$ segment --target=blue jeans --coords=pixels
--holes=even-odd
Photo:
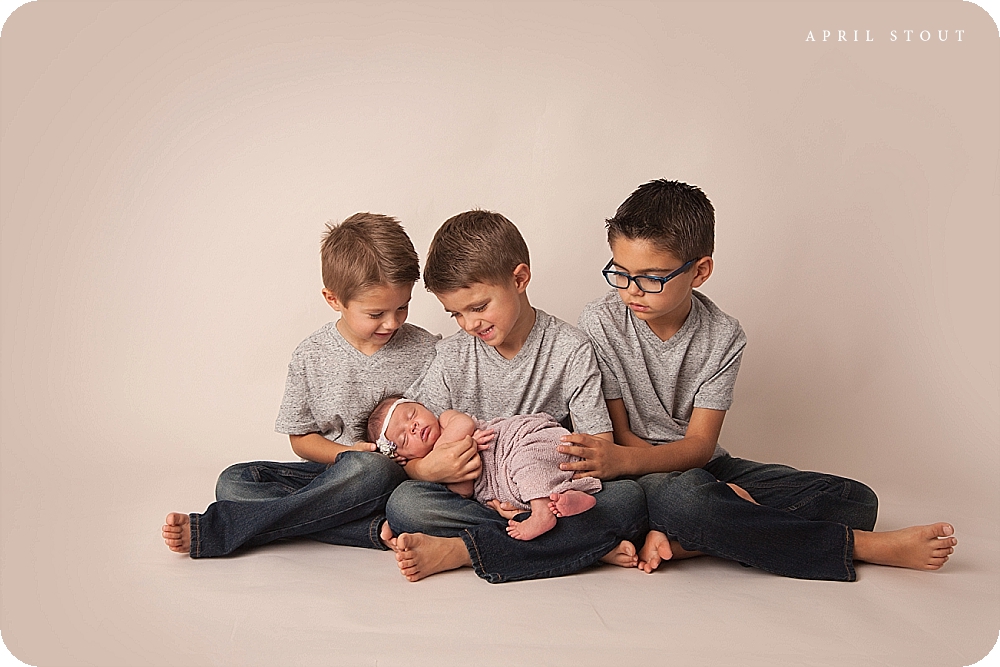
[[[763,464],[726,455],[710,462],[702,469],[645,475],[638,480],[646,495],[650,528],[660,531],[677,540],[683,548],[735,561],[779,575],[807,579],[853,581],[857,578],[853,565],[854,529],[871,531],[875,525],[878,502],[875,493],[863,483],[831,475],[802,471],[783,465]],[[760,505],[755,505],[739,498],[726,483],[733,483],[745,489]]]
[[[647,529],[643,491],[633,479],[605,482],[602,491],[596,494],[597,506],[581,514],[558,519],[555,528],[530,541],[515,540],[506,533],[507,521],[492,509],[453,493],[441,484],[416,481],[403,482],[392,494],[386,506],[386,516],[395,534],[418,532],[441,537],[462,537],[477,575],[493,583],[559,576],[572,573],[595,563],[623,540],[638,540]],[[523,521],[529,514],[523,513],[516,518]]]
[[[305,537],[331,544],[386,549],[379,537],[386,499],[406,475],[401,466],[381,454],[368,452],[342,452],[333,464],[261,462],[243,463],[228,467],[220,476],[216,490],[217,501],[200,514],[191,514],[191,558],[224,556],[242,548],[262,545],[282,538]]]

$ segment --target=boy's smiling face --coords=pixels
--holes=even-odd
[[[665,341],[682,326],[690,310],[692,289],[698,287],[706,281],[712,271],[712,257],[701,258],[688,269],[665,284],[661,293],[646,293],[639,289],[632,280],[627,289],[618,289],[618,295],[637,318],[646,322],[657,336]],[[613,269],[635,276],[642,275],[664,277],[680,267],[690,258],[682,259],[644,239],[617,238],[611,247],[613,255]]]
[[[471,286],[435,295],[444,307],[466,333],[478,337],[509,360],[518,353],[534,323],[534,312],[527,300],[525,291],[530,278],[530,271],[526,265],[522,264],[516,268],[510,282],[500,285],[474,282]]]
[[[396,445],[396,455],[408,459],[421,458],[427,455],[432,449],[441,433],[441,428],[438,420],[432,412],[420,403],[406,402],[397,405],[391,416],[385,431],[385,436]]]
[[[324,297],[334,310],[340,313],[341,317],[336,326],[341,335],[354,347],[365,354],[371,355],[387,343],[396,331],[406,321],[413,284],[404,285],[377,285],[364,290],[346,303],[342,301],[328,289],[323,290]]]

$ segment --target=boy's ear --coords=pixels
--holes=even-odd
[[[694,266],[694,277],[692,281],[692,288],[697,288],[706,282],[711,275],[714,268],[714,259],[710,256],[706,256],[698,260]]]
[[[337,312],[341,312],[343,304],[333,292],[327,288],[323,288],[322,291],[323,296],[327,303]]]
[[[516,266],[513,272],[514,285],[518,292],[519,293],[524,293],[530,281],[531,275],[530,267],[526,264],[522,263]]]

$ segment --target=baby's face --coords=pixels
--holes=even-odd
[[[396,444],[396,455],[408,459],[421,458],[427,455],[432,449],[441,432],[438,420],[433,413],[420,403],[400,403],[393,412],[385,433],[386,437]]]

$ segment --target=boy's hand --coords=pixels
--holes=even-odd
[[[582,461],[576,461],[560,464],[560,470],[575,470],[574,479],[585,477],[596,477],[603,480],[613,479],[628,473],[627,465],[628,461],[628,452],[627,448],[591,435],[579,433],[572,433],[561,437],[563,442],[573,443],[577,446],[561,445],[557,448],[558,452],[582,458]]]
[[[360,441],[348,448],[349,450],[365,452],[376,452],[378,449],[375,443]],[[399,465],[406,465],[407,459],[394,453],[390,458]]]
[[[487,502],[486,504],[491,507],[504,518],[509,520],[514,518],[525,511],[518,508],[512,504],[507,502],[501,503],[498,499],[494,499]]]
[[[481,470],[481,460],[478,454],[479,446],[470,435],[460,440],[444,443],[438,442],[427,456],[411,461],[407,466],[407,471],[413,479],[447,484],[470,481],[478,478]]]

